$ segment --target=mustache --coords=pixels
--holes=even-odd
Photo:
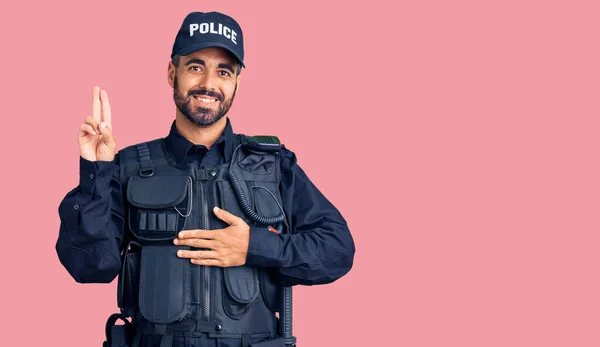
[[[212,97],[222,102],[224,98],[223,95],[215,91],[210,91],[204,88],[201,89],[189,90],[187,94],[188,97],[191,97],[195,95],[206,96]]]

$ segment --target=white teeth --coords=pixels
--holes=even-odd
[[[203,98],[196,96],[194,96],[195,99],[200,101],[204,103],[212,103],[216,101],[216,99],[211,99]]]

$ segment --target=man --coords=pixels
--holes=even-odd
[[[227,114],[239,86],[244,55],[242,30],[233,18],[223,14],[193,12],[186,17],[176,37],[168,69],[168,77],[176,107],[176,116],[167,137],[128,147],[117,153],[111,123],[111,111],[107,93],[98,87],[93,89],[93,115],[86,118],[79,131],[80,161],[80,184],[66,195],[59,208],[61,223],[56,249],[61,262],[78,283],[109,283],[119,274],[119,306],[123,315],[112,317],[109,326],[118,318],[128,317],[135,324],[109,327],[107,345],[162,346],[282,346],[293,343],[293,337],[281,338],[282,327],[292,324],[285,306],[289,304],[289,286],[331,283],[347,273],[353,264],[354,244],[344,218],[311,182],[297,163],[294,153],[278,143],[276,137],[250,137],[233,133]]]

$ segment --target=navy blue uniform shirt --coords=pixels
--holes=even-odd
[[[276,274],[281,282],[288,285],[308,285],[330,283],[347,273],[352,266],[355,248],[354,243],[345,220],[340,213],[315,186],[296,162],[295,154],[284,147],[280,152],[282,167],[281,191],[284,211],[291,219],[292,234],[277,234],[262,227],[252,227],[246,264],[255,266],[276,268]],[[59,206],[60,228],[56,248],[60,261],[76,281],[82,283],[109,283],[118,275],[121,265],[121,251],[125,244],[125,197],[119,178],[119,157],[117,152],[113,161],[89,161],[80,157],[80,184],[68,193]],[[227,162],[232,153],[235,137],[228,119],[223,133],[210,149],[190,142],[178,132],[173,121],[169,135],[165,139],[167,148],[180,164],[195,162],[203,166],[215,166]]]

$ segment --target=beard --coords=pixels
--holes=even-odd
[[[231,98],[226,100],[222,94],[216,91],[209,91],[205,88],[197,89],[190,89],[185,96],[179,89],[178,86],[177,75],[174,79],[173,99],[178,110],[191,122],[202,127],[207,127],[215,123],[223,117],[229,111],[235,96],[235,89]],[[193,105],[193,101],[194,95],[203,96],[208,96],[217,99],[219,102],[219,106],[217,110]]]

